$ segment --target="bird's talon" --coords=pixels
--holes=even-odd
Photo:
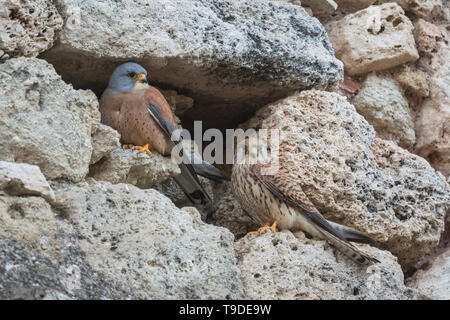
[[[247,233],[247,236],[250,236],[254,234],[258,234],[258,235],[265,231],[269,229],[273,232],[275,232],[277,231],[276,227],[277,225],[277,221],[275,221],[270,227],[269,224],[267,224],[256,231],[254,231]]]
[[[149,155],[151,155],[151,151],[149,149],[149,145],[148,143],[143,146],[134,146],[135,149],[138,150],[139,153],[145,152]]]

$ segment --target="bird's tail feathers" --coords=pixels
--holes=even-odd
[[[341,252],[352,260],[362,265],[369,265],[375,263],[379,263],[378,260],[362,252],[357,248],[351,244],[333,235],[325,230],[321,229],[320,231],[324,234],[325,238],[328,239],[331,245],[336,247]]]
[[[207,192],[204,189],[197,177],[191,165],[182,163],[180,165],[181,174],[174,177],[174,179],[190,200],[195,204],[203,204],[210,203],[211,199]]]
[[[191,159],[191,163],[194,169],[197,174],[204,177],[219,183],[223,182],[224,180],[229,181],[231,180],[231,176],[224,173],[209,163],[195,156],[195,154],[190,154],[189,158]]]
[[[344,239],[348,241],[360,243],[365,243],[373,245],[376,244],[376,241],[368,236],[354,229],[347,226],[336,223],[329,220],[327,220],[330,225],[341,234]]]

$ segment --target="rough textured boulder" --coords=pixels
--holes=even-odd
[[[235,244],[245,289],[250,299],[374,299],[402,299],[425,298],[420,292],[405,287],[403,280],[403,273],[394,256],[388,252],[366,246],[362,248],[382,262],[365,268],[358,265],[333,250],[324,240],[309,240],[300,232],[296,234],[297,238],[290,232],[281,232],[273,233],[269,231],[258,237],[244,237]]]
[[[233,245],[234,236],[226,229],[205,224],[200,220],[199,213],[193,208],[178,209],[166,197],[154,190],[142,190],[127,184],[91,183],[82,182],[75,185],[70,183],[52,183],[56,196],[56,201],[52,207],[42,198],[34,196],[0,196],[0,298],[5,299],[170,299],[235,299],[245,297]]]
[[[423,56],[419,64],[428,72],[430,79],[430,92],[429,97],[425,99],[416,117],[415,122],[417,141],[415,152],[420,155],[428,159],[435,169],[440,170],[445,176],[450,176],[450,39],[445,30],[423,20],[419,20],[416,24],[416,31],[415,33],[420,52]]]
[[[90,90],[74,90],[71,85],[65,83],[50,64],[41,59],[20,57],[11,59],[0,65],[0,126],[0,140],[2,144],[0,151],[0,160],[15,162],[23,162],[39,166],[46,179],[65,178],[74,181],[80,181],[87,174],[92,152],[91,135],[100,118],[97,99]]]
[[[404,63],[417,60],[419,57],[415,44],[413,33],[413,26],[411,22],[404,14],[404,10],[395,3],[389,3],[379,6],[371,6],[365,9],[346,16],[340,20],[331,22],[325,25],[337,57],[343,61],[346,73],[353,75],[358,75],[367,73],[373,71],[385,70]]]
[[[149,82],[169,86],[194,99],[195,105],[183,115],[186,120],[203,119],[206,126],[231,127],[252,114],[261,104],[275,100],[297,89],[308,88],[329,88],[334,86],[342,79],[343,67],[341,62],[336,59],[324,28],[316,19],[310,17],[302,8],[287,3],[262,0],[197,0],[193,1],[175,0],[158,0],[147,2],[126,1],[56,0],[57,6],[65,20],[65,26],[56,45],[42,56],[54,65],[59,74],[77,88],[91,88],[99,95],[106,86],[110,74],[117,65],[128,60],[134,60],[142,64],[149,72]]]
[[[421,18],[430,19],[436,16],[441,13],[443,4],[442,0],[378,0],[379,3],[393,2],[397,2],[405,11],[413,14],[417,17]]]
[[[94,270],[85,259],[85,253],[80,249],[79,240],[80,234],[66,220],[59,217],[46,201],[40,197],[32,196],[26,197],[0,196],[0,299],[114,299],[137,298],[129,286],[120,287],[114,280],[106,280],[104,275]]]
[[[304,6],[311,8],[312,11],[314,15],[323,14],[329,14],[333,12],[337,9],[338,6],[336,2],[332,0],[302,0],[301,5]]]
[[[81,248],[86,255],[86,260],[93,268],[121,286],[133,289],[135,297],[150,299],[234,299],[243,297],[242,285],[233,246],[234,237],[228,230],[203,223],[197,210],[190,208],[179,209],[167,198],[155,190],[141,190],[126,184],[95,183],[79,187],[71,185],[61,186],[55,190],[61,213],[67,217],[79,234]]]
[[[83,253],[73,244],[77,239],[77,234],[71,234],[71,241],[61,241],[62,250],[60,250],[59,265],[19,242],[0,237],[0,299],[28,300],[47,299],[52,300],[89,299],[131,299],[136,298],[128,288],[120,288],[116,283],[105,280],[102,274],[95,272],[83,259]]]
[[[111,152],[120,147],[120,135],[117,131],[110,127],[104,124],[98,123],[94,129],[92,135],[92,145],[93,149],[91,157],[90,164],[94,164],[111,153]]]
[[[22,56],[35,57],[40,53],[50,48],[55,40],[56,36],[62,28],[63,24],[63,20],[52,1],[48,0],[2,0],[0,11],[0,59],[11,57]]]
[[[444,216],[450,203],[450,194],[449,187],[443,176],[439,174],[422,158],[412,154],[390,142],[375,137],[374,130],[345,98],[334,93],[315,91],[306,91],[279,101],[261,109],[242,127],[281,129],[280,162],[297,174],[304,191],[322,214],[333,220],[366,232],[399,258],[399,262],[405,270],[438,243],[441,233],[444,229]]]
[[[0,196],[0,238],[7,239],[19,242],[32,250],[36,253],[56,262],[58,258],[57,229],[55,219],[55,215],[51,208],[50,204],[42,198],[34,196],[21,197],[19,196]]]
[[[347,12],[354,12],[359,10],[364,9],[373,4],[378,0],[336,0],[337,3],[339,8],[344,10]]]
[[[180,174],[180,170],[177,164],[168,158],[162,156],[154,151],[150,157],[147,153],[140,153],[135,150],[127,149],[117,148],[106,157],[90,167],[89,175],[99,181],[107,181],[113,183],[128,183],[144,189],[149,188],[173,176]]]
[[[433,260],[431,264],[424,270],[417,271],[412,278],[408,279],[407,285],[420,290],[424,293],[435,299],[450,300],[450,250],[447,250]]]
[[[429,96],[429,87],[426,73],[420,70],[413,68],[409,66],[404,66],[406,67],[401,68],[399,72],[395,74],[395,78],[401,85],[407,93],[411,93],[413,96],[420,97],[425,97]]]
[[[358,112],[363,115],[368,122],[373,126],[379,136],[383,138],[396,141],[401,146],[407,148],[411,148],[415,142],[415,138],[414,125],[410,111],[407,98],[405,96],[399,83],[391,78],[379,76],[372,72],[363,83],[359,92],[352,101]]]
[[[449,41],[448,36],[445,29],[434,24],[428,22],[422,19],[418,19],[414,25],[414,34],[417,45],[418,50],[422,56],[429,57],[434,55],[442,47],[447,47]],[[428,60],[423,58],[421,61],[423,64],[423,60]]]
[[[6,193],[4,194],[19,196],[27,196],[34,195],[42,197],[48,201],[51,202],[55,200],[54,192],[53,191],[37,166],[26,164],[22,164],[0,161],[0,194]]]
[[[281,1],[293,4],[293,5],[302,6],[301,0],[274,0],[277,1]]]

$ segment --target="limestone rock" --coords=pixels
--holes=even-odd
[[[302,6],[301,0],[274,0],[277,1],[281,1],[285,2],[290,3],[297,6]]]
[[[63,81],[51,65],[42,59],[21,57],[8,60],[0,66],[0,114],[0,139],[2,143],[0,150],[0,160],[12,162],[23,162],[39,166],[46,179],[64,178],[74,181],[80,181],[87,174],[92,151],[91,138],[92,128],[98,124],[100,117],[97,99],[91,91],[75,90]]]
[[[196,209],[179,209],[167,198],[155,190],[141,190],[126,184],[95,183],[87,186],[79,186],[68,185],[56,191],[61,210],[68,217],[80,236],[80,245],[93,269],[104,274],[106,280],[113,279],[118,285],[132,289],[136,297],[148,299],[235,299],[243,297],[242,285],[233,246],[234,237],[228,230],[203,223]]]
[[[281,232],[273,233],[269,231],[257,237],[253,236],[240,239],[235,245],[242,274],[245,289],[250,299],[347,299],[403,299],[424,298],[419,292],[407,288],[403,283],[403,273],[394,256],[386,251],[382,251],[372,247],[364,246],[363,250],[377,258],[381,262],[365,268],[358,265],[341,255],[334,252],[332,248],[324,240],[309,240],[300,232],[296,234],[299,239],[289,232]]]
[[[178,209],[165,197],[153,189],[144,191],[126,184],[92,183],[83,182],[75,184],[63,182],[51,182],[57,197],[52,207],[42,198],[36,197],[0,196],[0,299],[154,299],[159,298],[186,299],[243,298],[244,294],[233,246],[233,235],[225,229],[205,224],[200,221],[198,212],[193,208]]]
[[[22,164],[0,161],[0,194],[5,193],[10,195],[23,196],[27,196],[31,195],[40,196],[52,203],[55,199],[53,191],[37,166],[26,164]]]
[[[421,97],[427,97],[429,94],[429,87],[426,73],[420,70],[407,67],[405,67],[399,73],[395,75],[395,79],[401,84],[404,89],[416,96]]]
[[[378,6],[371,6],[366,9],[348,15],[338,21],[327,23],[326,28],[337,57],[344,62],[346,74],[354,75],[358,75],[391,68],[404,63],[417,60],[419,57],[415,44],[413,33],[413,26],[411,22],[404,14],[403,10],[395,3],[388,3]]]
[[[53,261],[57,261],[58,253],[58,248],[56,240],[57,236],[57,229],[55,221],[55,215],[50,206],[43,198],[32,196],[26,197],[4,196],[0,196],[0,238],[19,242],[26,246],[35,252]]]
[[[117,131],[110,127],[106,125],[99,123],[94,129],[92,137],[92,147],[93,149],[91,157],[90,164],[94,164],[104,157],[108,155],[113,151],[121,146],[120,143],[120,135]]]
[[[339,8],[344,10],[347,12],[353,12],[364,9],[375,3],[378,0],[336,0],[337,3]]]
[[[378,3],[395,2],[399,4],[405,11],[413,14],[417,17],[426,19],[430,19],[438,15],[442,10],[443,3],[442,0],[379,0]]]
[[[308,7],[312,9],[314,15],[325,14],[329,14],[333,12],[337,9],[338,6],[336,2],[332,0],[302,0],[302,5]]]
[[[85,260],[84,255],[76,243],[79,241],[78,236],[73,227],[62,220],[56,220],[60,233],[58,239],[58,244],[60,248],[57,260],[51,260],[44,255],[23,244],[23,242],[4,238],[0,236],[0,299],[10,299],[33,300],[42,299],[46,300],[97,299],[136,299],[131,288],[122,288],[113,281],[104,280],[104,275],[93,270]]]
[[[427,48],[432,49],[420,61],[420,65],[428,72],[429,76],[430,93],[428,98],[424,100],[421,107],[418,111],[415,122],[417,141],[414,152],[428,159],[434,168],[440,171],[446,176],[450,176],[450,47],[449,38],[442,31],[439,33],[433,33],[434,26],[429,23],[423,21],[418,23],[418,42],[422,48]],[[422,45],[427,42],[430,45]]]
[[[180,174],[180,170],[177,164],[170,159],[162,156],[154,151],[150,157],[147,153],[140,153],[136,150],[117,148],[101,161],[98,162],[90,167],[89,175],[99,181],[107,181],[113,183],[128,183],[144,189],[149,188],[173,176]]]
[[[418,49],[421,54],[426,55],[430,55],[436,53],[441,45],[441,44],[448,45],[448,37],[445,31],[439,27],[422,19],[419,19],[414,26],[415,27],[414,34]]]
[[[32,196],[27,197],[17,196],[0,196],[0,299],[117,299],[136,299],[131,288],[126,286],[122,288],[115,282],[106,280],[103,274],[94,271],[85,258],[85,254],[81,250],[79,245],[80,235],[66,220],[57,215],[50,205],[43,198]]]
[[[358,113],[362,114],[369,123],[373,126],[380,137],[391,140],[398,141],[400,146],[407,148],[411,148],[415,142],[415,137],[414,126],[407,99],[404,95],[398,82],[390,78],[378,76],[374,73],[368,75],[359,92],[352,101]]]
[[[59,74],[76,88],[89,88],[101,94],[113,69],[125,60],[134,60],[144,66],[149,73],[150,82],[155,85],[164,84],[195,100],[195,105],[183,115],[185,121],[203,119],[206,127],[232,127],[245,117],[249,117],[263,104],[277,99],[297,89],[334,87],[343,77],[343,64],[336,59],[323,26],[301,8],[287,3],[262,0],[195,0],[191,1],[173,0],[133,1],[57,0],[56,3],[65,20],[65,26],[56,45],[41,56],[54,65]]]
[[[63,20],[52,1],[46,0],[2,0],[0,11],[0,57],[5,54],[11,57],[23,56],[34,57],[51,47],[56,39],[57,34],[61,31],[63,24]]]
[[[242,127],[277,129],[281,131],[280,146],[280,162],[298,176],[298,180],[307,195],[322,214],[329,219],[360,230],[381,242],[383,246],[397,256],[402,267],[406,269],[437,244],[444,227],[444,216],[450,203],[450,195],[449,186],[441,175],[436,173],[424,159],[412,154],[390,142],[376,138],[373,129],[345,98],[334,93],[315,91],[305,91],[299,94],[289,97],[261,109]]]
[[[412,278],[408,279],[407,285],[418,289],[435,299],[448,300],[450,299],[450,250],[448,250],[437,257],[436,257],[429,267],[424,270],[417,271]]]

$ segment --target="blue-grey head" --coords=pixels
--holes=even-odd
[[[136,63],[132,62],[126,62],[117,67],[113,72],[110,77],[109,82],[109,88],[117,92],[127,92],[138,91],[144,89],[148,87],[147,78],[147,71],[143,67]]]

